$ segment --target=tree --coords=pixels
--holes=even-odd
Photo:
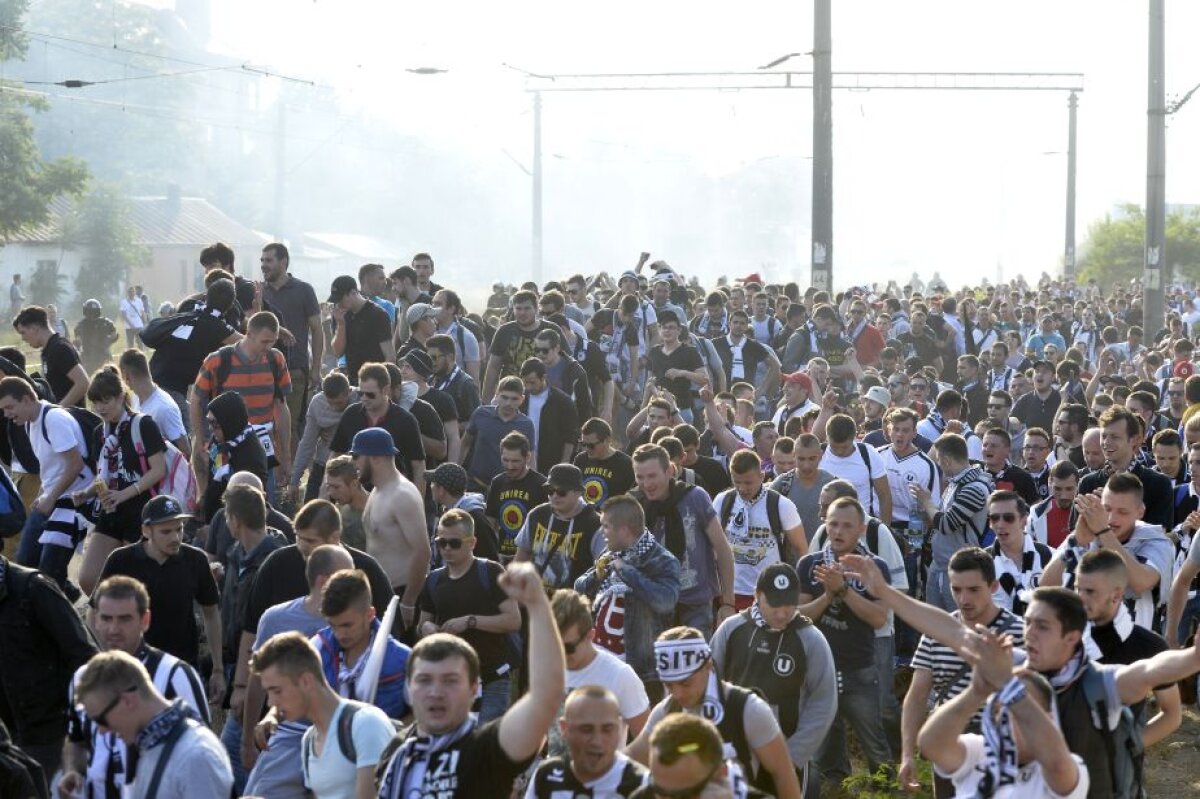
[[[129,203],[120,189],[113,184],[97,184],[78,204],[63,226],[63,237],[67,245],[82,250],[84,254],[76,284],[76,289],[80,300],[95,298],[108,308],[118,305],[121,286],[127,279],[130,266],[146,262],[150,256],[149,250],[140,242],[136,229],[131,222]]]
[[[45,306],[53,304],[57,305],[64,291],[68,277],[59,272],[59,261],[39,261],[29,283],[30,297],[30,304]]]
[[[49,161],[44,161],[35,142],[34,129],[28,110],[45,111],[49,106],[40,98],[2,90],[14,87],[5,81],[0,87],[0,186],[5,187],[0,193],[0,244],[19,231],[44,224],[49,218],[49,205],[55,197],[66,194],[76,195],[84,188],[87,178],[87,167],[76,158],[65,157]],[[0,0],[0,61],[23,57],[27,48],[27,40],[20,28],[28,0]]]
[[[1145,215],[1142,208],[1134,204],[1125,204],[1117,218],[1110,215],[1090,226],[1080,262],[1080,277],[1085,280],[1095,278],[1098,284],[1105,287],[1128,283],[1131,279],[1142,277],[1144,266]],[[1163,277],[1169,280],[1174,274],[1189,280],[1200,279],[1200,212],[1195,209],[1179,209],[1168,213],[1166,220],[1166,240],[1165,267],[1169,273]]]

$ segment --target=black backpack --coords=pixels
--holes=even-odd
[[[1146,795],[1143,784],[1144,746],[1141,726],[1129,707],[1122,707],[1117,727],[1109,732],[1105,726],[1096,726],[1104,742],[1108,761],[1113,798],[1118,799],[1140,799]],[[1081,678],[1083,693],[1089,709],[1093,716],[1093,725],[1098,719],[1106,726],[1108,717],[1107,694],[1102,673],[1094,668],[1087,668]],[[1093,775],[1092,780],[1103,779],[1102,775]]]
[[[770,528],[779,548],[780,557],[784,558],[785,551],[784,547],[785,543],[779,508],[781,496],[779,492],[767,488],[767,512]],[[738,495],[736,489],[730,489],[722,501],[720,516],[721,528],[725,531],[732,514],[732,509]]]
[[[869,445],[863,442],[856,442],[856,448],[864,464],[868,474],[868,482],[871,487],[870,501],[867,509],[868,515],[874,516],[876,512],[874,504],[875,500],[874,477],[868,450]],[[828,444],[822,444],[822,453],[828,450]]]
[[[140,339],[148,348],[157,350],[171,338],[174,331],[188,323],[194,324],[196,317],[202,312],[193,310],[154,319],[138,333]]]
[[[360,710],[369,705],[355,700],[347,700],[347,705],[339,715],[336,730],[336,738],[339,750],[343,757],[357,768],[357,753],[352,734],[352,726],[354,718]],[[312,752],[312,738],[306,738],[302,753],[303,772],[307,780]],[[399,721],[391,719],[392,725],[397,732],[401,732],[404,728]]]
[[[85,464],[96,474],[103,438],[103,420],[96,414],[86,409],[76,406],[65,407],[57,406],[69,414],[79,424],[87,445],[87,454],[85,458]],[[46,418],[47,413],[44,409],[41,415],[40,422],[41,434],[48,445],[49,443]]]

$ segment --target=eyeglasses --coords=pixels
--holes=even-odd
[[[99,714],[92,716],[86,713],[81,703],[78,707],[89,720],[94,724],[100,727],[108,727],[107,716],[116,706],[120,701],[122,695],[133,692],[138,690],[138,686],[131,686],[119,693],[109,702]]]
[[[651,782],[649,787],[653,794],[660,799],[698,799],[721,767],[724,762],[718,762],[703,780],[695,785],[680,789],[665,789]]]
[[[439,549],[460,550],[463,546],[468,537],[460,538],[447,538],[439,536],[434,539],[434,542]]]
[[[1010,512],[1005,512],[1003,513],[989,513],[988,516],[989,523],[994,523],[1002,520],[1007,523],[1013,523],[1017,518],[1017,514]]]
[[[376,399],[380,395],[376,392],[359,391],[361,397],[365,399],[372,400]]]
[[[594,448],[600,445],[602,443],[599,441],[587,441],[581,440],[577,443],[582,447],[589,450]]]
[[[553,496],[561,498],[569,495],[572,491],[571,489],[553,488],[549,488],[547,492],[548,496]]]

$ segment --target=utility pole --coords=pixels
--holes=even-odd
[[[1143,328],[1149,341],[1164,325],[1164,266],[1166,262],[1165,233],[1165,133],[1164,0],[1150,0],[1148,44],[1147,180],[1145,219],[1146,224],[1143,287]]]
[[[542,182],[543,178],[542,165],[542,97],[540,91],[534,91],[533,96],[533,116],[534,126],[533,149],[532,186],[532,264],[533,280],[540,288],[542,284],[543,264],[543,231]]]
[[[277,117],[275,129],[275,175],[274,198],[275,209],[274,216],[274,235],[279,242],[287,240],[286,197],[287,145],[286,129],[287,119],[286,92],[282,92],[277,99]]]
[[[815,0],[814,9],[813,83],[813,130],[811,252],[810,284],[819,291],[832,291],[833,249],[833,172],[831,22],[831,0]]]
[[[1069,135],[1067,157],[1066,229],[1065,236],[1064,265],[1063,275],[1067,282],[1073,282],[1076,274],[1076,259],[1075,255],[1076,243],[1075,235],[1076,215],[1076,143],[1078,94],[1072,90],[1068,98],[1069,116]]]

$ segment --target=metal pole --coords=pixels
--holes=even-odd
[[[542,102],[541,91],[533,92],[533,113],[534,123],[532,185],[532,240],[533,280],[540,288],[542,284],[543,258],[542,156],[542,129],[541,116]]]
[[[833,247],[833,177],[831,28],[831,0],[816,0],[814,7],[813,92],[812,218],[811,227],[812,248],[810,282],[819,291],[832,291]]]
[[[1166,263],[1165,232],[1165,133],[1164,0],[1150,0],[1148,66],[1147,190],[1145,216],[1146,225],[1143,288],[1143,328],[1149,341],[1164,325],[1164,267]]]
[[[1075,246],[1076,202],[1076,148],[1078,96],[1076,92],[1071,92],[1068,99],[1069,113],[1069,136],[1067,156],[1067,181],[1064,265],[1064,278],[1070,282],[1074,280],[1076,272]]]
[[[274,222],[276,241],[286,241],[288,237],[286,210],[286,198],[287,144],[286,134],[287,122],[287,109],[285,96],[281,95],[277,100],[277,116],[275,132],[275,172],[274,201],[275,205]]]

